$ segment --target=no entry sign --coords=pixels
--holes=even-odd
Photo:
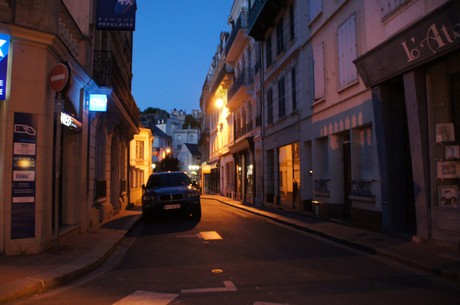
[[[57,63],[50,72],[49,77],[49,85],[52,90],[56,92],[59,92],[63,90],[67,84],[69,79],[69,72],[66,66],[67,65],[65,65],[61,63]]]

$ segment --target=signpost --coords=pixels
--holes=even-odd
[[[48,82],[49,80],[49,86],[53,91],[57,92],[61,92],[66,86],[68,82],[69,78],[69,73],[68,69],[66,65],[62,63],[57,63],[50,72]]]
[[[61,148],[62,142],[61,136],[62,132],[61,128],[61,111],[63,111],[63,101],[61,92],[64,90],[68,83],[69,79],[69,71],[66,65],[62,63],[57,63],[52,69],[49,74],[49,78],[48,80],[50,89],[54,91],[59,95],[55,99],[55,126],[56,130],[55,135],[55,158],[54,195],[54,219],[55,241],[55,249],[58,250],[59,244],[58,240],[59,234],[59,214],[60,192],[59,187],[60,183],[61,165],[61,155],[62,151]]]

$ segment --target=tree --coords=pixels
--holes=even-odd
[[[182,126],[183,129],[187,129],[190,125],[190,128],[196,129],[200,129],[201,125],[199,121],[195,119],[192,115],[188,114],[187,116],[186,114],[185,120]]]
[[[180,170],[180,165],[179,167],[180,161],[176,158],[170,157],[166,157],[161,160],[158,167],[158,171],[176,171]]]

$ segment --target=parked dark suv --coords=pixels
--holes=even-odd
[[[185,173],[179,171],[167,172],[160,172],[151,174],[144,188],[144,192],[142,198],[142,213],[143,217],[157,216],[168,213],[181,213],[187,215],[192,215],[194,219],[201,219],[201,209],[199,188],[193,183]]]

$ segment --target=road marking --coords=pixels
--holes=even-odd
[[[188,289],[181,289],[181,293],[183,294],[192,293],[201,293],[220,292],[230,292],[237,291],[237,290],[236,286],[231,282],[233,281],[224,281],[224,286],[226,287],[212,288],[208,288]]]
[[[144,291],[137,291],[115,303],[112,305],[167,305],[179,295],[176,294],[169,294],[152,292]]]
[[[207,231],[203,232],[200,232],[199,235],[202,239],[207,240],[222,240],[222,237],[215,231]]]

